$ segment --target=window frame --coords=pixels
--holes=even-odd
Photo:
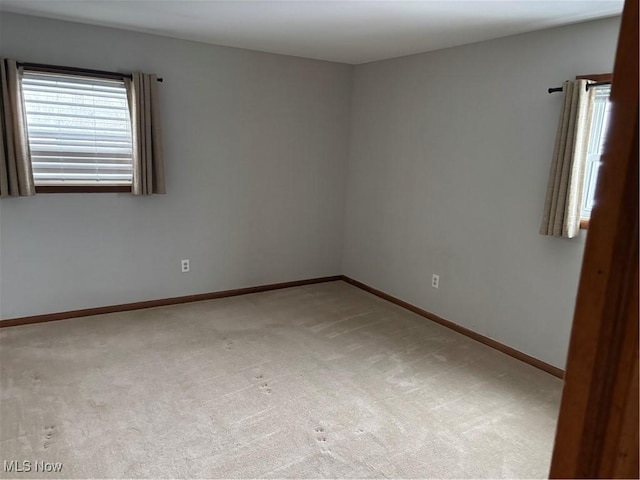
[[[23,71],[67,75],[73,75],[85,77],[92,77],[98,79],[112,79],[126,81],[130,76],[129,74],[85,69],[81,69],[70,67],[58,67],[38,64],[25,63],[21,64]],[[128,185],[35,185],[35,190],[36,194],[82,193],[131,193],[133,188],[133,182]]]
[[[613,73],[603,73],[601,74],[592,74],[582,75],[576,76],[576,80],[582,79],[595,81],[596,82],[613,82]],[[580,218],[580,229],[588,230],[589,226],[589,219],[584,218]]]
[[[52,194],[65,193],[132,193],[132,185],[97,185],[93,186],[89,185],[71,185],[67,186],[63,185],[36,185],[35,188],[36,193]]]

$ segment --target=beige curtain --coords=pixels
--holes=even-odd
[[[580,216],[588,141],[593,109],[594,89],[586,90],[587,80],[566,81],[563,86],[564,99],[557,131],[546,197],[542,224],[540,230],[540,234],[558,237],[572,238],[578,235],[580,227]]]
[[[17,65],[15,60],[0,58],[0,125],[1,129],[0,142],[0,197],[15,196],[29,196],[35,194],[26,122],[20,77],[21,72]]]
[[[138,195],[165,194],[165,181],[158,95],[157,77],[153,74],[134,73],[131,80],[126,81],[127,87],[133,135],[133,180],[132,193]]]

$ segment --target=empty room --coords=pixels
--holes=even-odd
[[[637,381],[625,373],[637,366],[637,282],[637,231],[637,1],[360,1],[0,0],[0,26],[2,151],[0,190],[0,478],[473,478],[624,477],[637,469]],[[635,130],[635,152],[626,148]]]

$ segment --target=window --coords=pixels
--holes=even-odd
[[[31,71],[25,69],[22,80],[27,126],[35,184],[38,191],[46,191],[46,187],[115,187],[126,187],[124,191],[129,191],[132,181],[132,141],[131,124],[126,89],[123,80]]]
[[[583,188],[583,196],[581,210],[581,219],[587,221],[589,220],[593,206],[596,185],[607,128],[610,111],[609,97],[610,95],[611,85],[600,85],[595,87],[595,95],[593,116],[589,134],[589,138],[586,163],[585,168],[585,176]]]

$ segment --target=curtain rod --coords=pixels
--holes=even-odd
[[[21,62],[17,62],[17,66],[43,72],[56,73],[64,73],[84,75],[90,75],[96,77],[111,79],[117,79],[132,78],[132,74],[105,71],[63,66],[44,64]],[[157,82],[163,82],[163,78],[157,78]]]
[[[596,82],[585,85],[587,90],[591,87],[593,87],[605,85],[610,85],[612,81],[606,81],[602,82]],[[548,91],[549,94],[557,92],[561,92],[563,91],[563,87],[558,87],[554,88],[549,88]]]

